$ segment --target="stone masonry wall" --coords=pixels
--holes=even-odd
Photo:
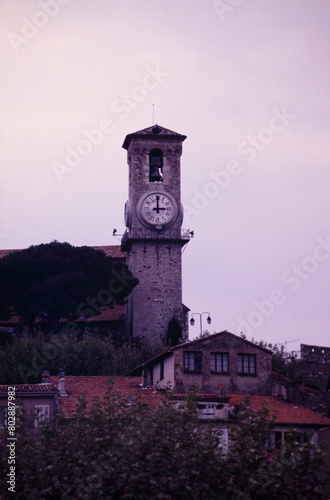
[[[139,283],[129,298],[127,312],[128,332],[130,336],[146,339],[155,344],[161,343],[165,338],[170,320],[174,317],[182,324],[182,277],[181,254],[182,245],[181,232],[182,216],[180,194],[180,157],[182,153],[182,140],[172,136],[158,135],[151,139],[142,136],[132,138],[128,150],[129,180],[129,199],[131,210],[131,226],[126,234],[127,263],[134,276],[139,279]],[[162,192],[171,194],[177,202],[179,211],[178,216],[171,226],[165,229],[158,230],[145,227],[138,217],[136,208],[140,198],[152,192]],[[149,178],[149,152],[155,148],[160,148],[163,153],[163,181],[151,182]]]
[[[297,367],[296,369],[298,377],[300,376],[304,382],[318,389],[325,391],[330,390],[330,348],[328,347],[317,346],[301,344],[301,360],[297,363]]]
[[[153,343],[160,343],[167,332],[168,324],[173,317],[180,318],[182,300],[181,273],[181,246],[172,242],[156,242],[143,241],[135,243],[128,257],[128,265],[134,275],[140,280],[131,297],[131,307],[132,335],[141,339],[148,339]]]
[[[271,352],[261,349],[246,341],[238,337],[227,332],[223,332],[221,335],[202,338],[200,342],[194,342],[186,344],[180,349],[175,350],[175,380],[179,382],[177,390],[187,392],[193,385],[197,392],[206,392],[217,393],[220,391],[227,393],[271,394],[272,388],[272,356]],[[216,352],[229,353],[229,374],[219,374],[211,372],[210,365],[210,356],[211,352]],[[202,351],[202,369],[200,373],[189,373],[185,372],[183,359],[185,351],[191,351]],[[239,374],[237,370],[237,354],[254,354],[256,357],[256,375]]]

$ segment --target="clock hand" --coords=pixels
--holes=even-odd
[[[159,197],[157,194],[156,199],[156,207],[153,208],[153,210],[155,210],[158,215],[160,211],[163,211],[167,209],[164,207],[160,207],[159,204]]]

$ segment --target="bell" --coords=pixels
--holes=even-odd
[[[150,166],[152,167],[156,167],[161,168],[162,166],[162,159],[161,157],[157,155],[154,155],[150,157]]]
[[[162,181],[162,176],[159,167],[155,165],[151,165],[150,168],[150,173],[149,178],[151,182],[160,181]]]

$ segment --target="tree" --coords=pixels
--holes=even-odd
[[[49,324],[56,325],[62,316],[73,320],[81,315],[90,316],[102,313],[102,307],[117,303],[122,303],[138,282],[122,261],[115,261],[100,250],[96,250],[90,247],[74,247],[67,243],[54,242],[33,246],[23,250],[12,252],[0,260],[1,287],[0,292],[0,317],[4,319],[14,312],[23,317],[23,322],[31,328],[38,315],[46,319]]]
[[[232,422],[231,443],[228,454],[224,454],[219,446],[219,433],[215,431],[216,422],[201,424],[198,419],[193,393],[188,401],[185,409],[177,410],[171,404],[171,400],[166,398],[158,408],[152,409],[135,399],[131,405],[112,392],[110,387],[106,400],[102,403],[98,401],[89,406],[82,397],[75,418],[65,422],[60,420],[56,428],[50,425],[43,428],[36,434],[30,435],[21,428],[17,428],[16,467],[16,498],[32,498],[38,500],[88,500],[92,498],[111,500],[157,500],[161,499],[194,500],[265,500],[320,500],[328,498],[325,494],[330,483],[325,479],[320,481],[319,470],[321,460],[320,451],[307,443],[299,443],[293,439],[280,450],[269,450],[267,440],[274,423],[266,408],[257,413],[250,411],[248,399]],[[3,433],[0,437],[0,489],[4,499],[7,489],[8,459],[7,436]]]
[[[163,348],[159,346],[151,346],[146,342],[141,342],[137,344],[130,342],[118,343],[109,337],[86,333],[82,336],[61,332],[54,334],[27,336],[19,339],[15,337],[12,344],[0,349],[0,384],[40,383],[42,370],[47,370],[53,375],[58,375],[59,366],[64,369],[67,375],[109,376],[114,375],[123,375],[130,370],[156,356]]]
[[[272,353],[272,369],[273,371],[282,375],[287,375],[288,369],[288,365],[290,360],[285,352],[283,344],[280,346],[277,344],[268,343],[262,340],[258,341],[253,338],[252,337],[251,342],[260,347],[270,350]],[[245,333],[241,333],[240,337],[247,341]]]
[[[299,434],[292,429],[285,444],[280,449],[276,450],[271,447],[271,432],[274,427],[276,416],[271,414],[267,406],[257,413],[251,410],[248,396],[236,416],[236,425],[231,435],[232,444],[227,461],[227,484],[228,498],[250,500],[262,500],[266,498],[274,500],[321,500],[327,498],[326,493],[330,485],[328,476],[321,479],[320,472],[323,462],[322,451],[308,442],[301,442]]]

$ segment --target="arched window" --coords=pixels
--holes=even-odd
[[[150,151],[149,158],[149,182],[163,181],[163,176],[162,172],[163,164],[163,154],[161,150],[157,148],[155,148]]]

